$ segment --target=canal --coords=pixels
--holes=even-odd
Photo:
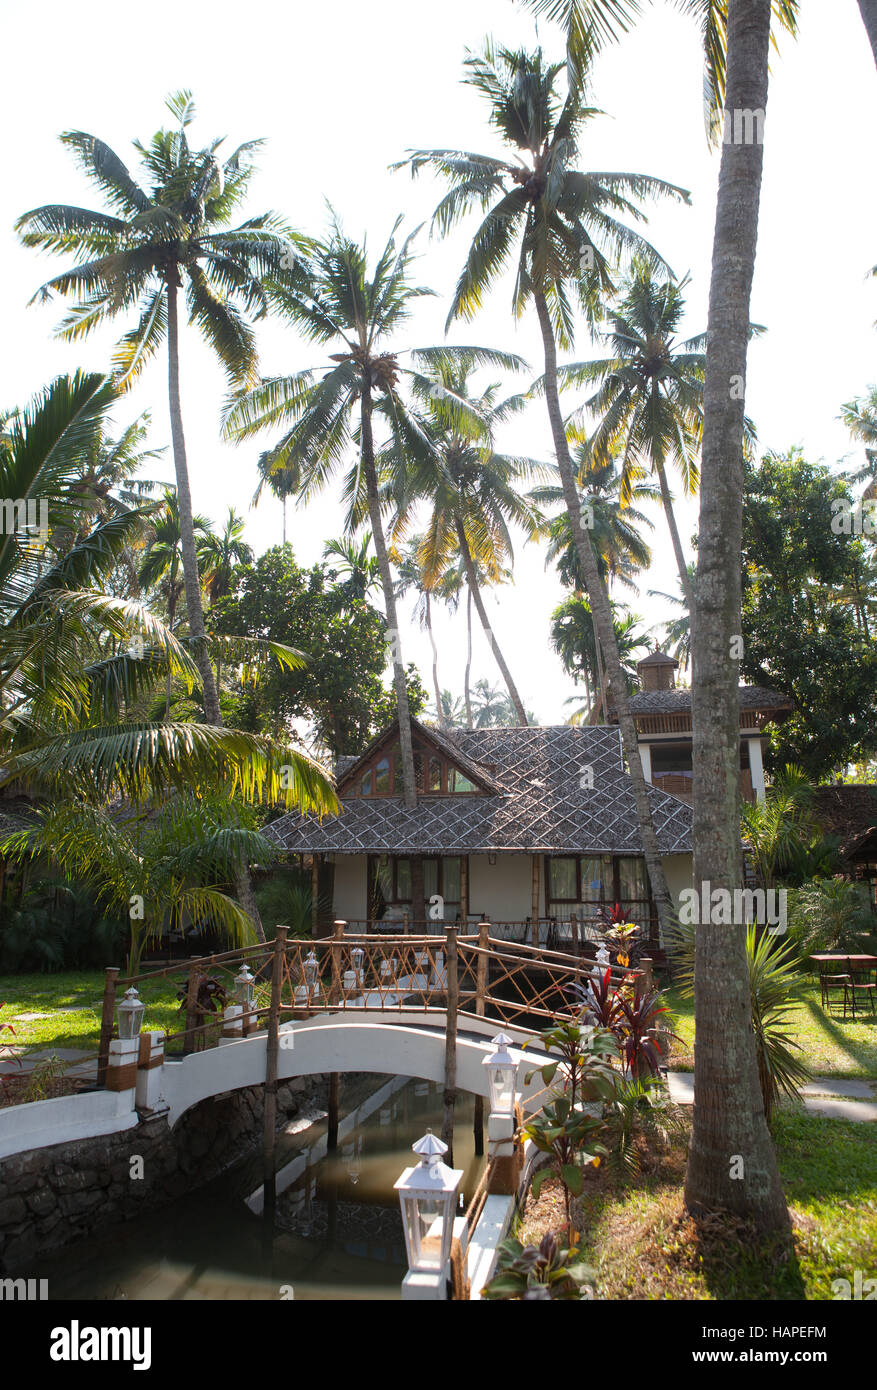
[[[320,1111],[306,1129],[307,1114],[287,1127],[278,1141],[278,1194],[274,1239],[267,1239],[261,1215],[261,1161],[258,1154],[236,1165],[211,1184],[167,1206],[106,1231],[41,1261],[40,1274],[49,1280],[49,1299],[130,1300],[294,1300],[398,1299],[406,1265],[399,1202],[392,1186],[404,1168],[415,1160],[410,1147],[428,1128],[441,1132],[442,1086],[410,1078],[343,1077],[338,1150],[327,1155],[325,1115]],[[474,1155],[474,1098],[461,1093],[455,1111],[454,1166],[465,1170],[461,1188],[464,1205],[473,1191],[485,1160]]]

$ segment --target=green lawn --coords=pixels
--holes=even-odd
[[[789,1026],[803,1050],[807,1065],[814,1074],[850,1078],[877,1078],[877,1017],[870,1014],[844,1021],[837,1012],[829,1017],[821,1007],[818,987],[808,983],[795,992],[795,1007],[789,1016]],[[681,998],[677,990],[669,989],[666,1002],[677,1019],[673,1027],[683,1041],[676,1045],[671,1060],[671,1067],[676,1070],[692,1070],[694,1031],[693,1000]]]
[[[99,1041],[104,979],[103,971],[72,971],[55,974],[35,973],[7,977],[0,986],[0,1024],[10,1023],[16,1032],[0,1031],[0,1045],[12,1045],[38,1049],[60,1048],[96,1051]],[[143,1028],[177,1032],[184,1024],[175,995],[185,977],[184,971],[170,979],[163,977],[152,984],[145,982],[139,991],[147,1006]],[[19,1021],[22,1013],[51,1013],[51,1018]]]

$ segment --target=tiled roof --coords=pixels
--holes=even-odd
[[[423,743],[430,744],[450,758],[461,771],[485,790],[493,792],[502,792],[502,787],[496,783],[491,773],[470,756],[469,752],[443,732],[432,726],[424,726],[418,719],[411,717],[412,733]],[[346,763],[343,773],[338,775],[338,783],[349,778],[354,781],[360,765],[366,765],[380,746],[398,740],[398,727],[395,721],[393,725],[373,739],[362,755],[352,760],[338,760]]]
[[[322,818],[289,814],[265,827],[264,833],[290,852],[424,853],[539,851],[576,854],[642,852],[631,782],[622,765],[619,729],[612,727],[520,727],[448,732],[443,736],[449,750],[483,768],[488,767],[499,792],[489,795],[467,794],[421,798],[415,810],[408,810],[399,797],[348,797],[342,814]],[[650,787],[648,791],[661,852],[682,853],[691,851],[692,808],[676,798]]]
[[[840,850],[842,855],[851,854],[865,834],[877,824],[877,787],[870,784],[821,785],[814,789],[814,812],[823,832],[840,837],[841,843]]]
[[[631,714],[657,713],[677,713],[691,710],[691,689],[672,689],[670,690],[642,692],[632,696],[629,701]],[[739,686],[740,709],[792,709],[792,701],[782,693],[763,687]]]

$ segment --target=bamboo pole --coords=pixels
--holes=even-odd
[[[286,947],[287,927],[278,925],[274,947],[272,965],[271,998],[267,1024],[266,1068],[263,1115],[264,1131],[263,1186],[263,1213],[267,1227],[273,1227],[276,1202],[276,1109],[279,1042],[279,1024],[283,959]]]
[[[342,984],[341,956],[345,924],[344,920],[336,920],[334,924],[333,941],[331,948],[331,964],[332,980],[330,992],[330,1003],[337,1006],[341,1002]],[[327,1153],[337,1151],[338,1143],[340,1076],[337,1072],[329,1073],[328,1098]]]
[[[457,1068],[457,1024],[459,993],[457,945],[457,931],[455,926],[447,925],[445,940],[445,958],[447,978],[447,1000],[444,1107],[442,1130],[442,1140],[448,1147],[447,1161],[449,1165],[453,1164],[453,1142]]]
[[[465,929],[468,920],[469,910],[469,864],[468,855],[461,855],[460,866],[460,887],[461,901],[460,905],[461,921]]]
[[[119,967],[107,967],[106,971],[102,1009],[98,1061],[97,1085],[100,1089],[105,1085],[109,1054],[109,1047],[113,1032],[117,982],[120,972]]]
[[[539,913],[539,882],[540,860],[541,856],[534,854],[532,858],[531,887],[531,938],[534,949],[538,949],[539,943],[538,925]]]
[[[478,941],[483,953],[478,955],[476,966],[476,997],[475,1008],[476,1016],[483,1017],[485,1012],[485,1000],[487,992],[489,934],[490,924],[485,921],[478,924]],[[474,1116],[474,1144],[476,1156],[484,1156],[484,1098],[480,1094],[475,1097]]]

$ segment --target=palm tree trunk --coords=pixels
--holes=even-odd
[[[460,548],[466,570],[468,587],[474,601],[479,618],[502,675],[520,725],[527,726],[528,722],[523,704],[503,655],[491,628],[481,595],[474,563],[462,523],[457,519],[456,527]]]
[[[470,687],[470,679],[472,655],[472,589],[467,585],[467,657],[464,676],[464,699],[467,725],[467,729],[471,730],[473,726]]]
[[[176,592],[172,570],[170,580],[168,602],[168,611],[169,629],[173,634],[176,612]],[[169,720],[169,714],[172,690],[171,670],[169,664],[166,679],[166,693],[165,720]]]
[[[281,499],[282,503],[282,543],[285,548],[287,540],[286,511],[286,495],[284,494]]]
[[[725,141],[722,150],[713,251],[706,365],[696,604],[692,614],[694,883],[732,891],[741,884],[742,864],[738,810],[739,720],[738,661],[731,658],[732,642],[741,632],[741,567],[744,401],[739,387],[745,377],[763,159],[763,145],[730,129],[738,112],[766,110],[771,12],[770,0],[730,0],[728,7],[728,50]],[[756,1219],[760,1230],[788,1230],[789,1220],[763,1107],[758,1074],[745,943],[746,927],[706,923],[696,926],[695,1012],[697,1029],[693,1126],[685,1188],[686,1203],[695,1212],[723,1207]],[[738,1177],[733,1155],[742,1159],[744,1176]]]
[[[860,11],[870,42],[875,62],[877,64],[877,0],[859,0]]]
[[[172,441],[180,518],[181,543],[188,621],[193,654],[202,679],[205,716],[208,723],[219,726],[222,722],[211,662],[208,656],[193,524],[192,504],[182,420],[179,372],[179,344],[177,306],[177,284],[167,281],[168,328],[169,399]]]
[[[438,678],[438,653],[433,634],[431,618],[431,597],[428,590],[424,590],[425,606],[425,624],[433,654],[432,671],[438,723],[440,728],[444,728],[446,723],[444,718],[441,697],[440,684]]]
[[[368,386],[364,385],[361,406],[361,456],[366,486],[370,520],[383,591],[391,647],[403,777],[405,808],[416,809],[417,801],[410,713],[406,679],[401,650],[401,636],[398,621],[393,580],[383,529],[375,464],[372,425],[372,401]],[[425,921],[425,907],[422,857],[411,856],[412,918],[417,922]]]
[[[689,612],[693,612],[694,597],[689,574],[682,548],[670,491],[663,462],[654,461],[654,466],[659,482],[663,508],[670,534],[679,574],[681,588],[689,607]]]
[[[534,296],[542,334],[545,362],[545,394],[555,451],[576,548],[587,588],[598,642],[607,671],[610,691],[614,694],[623,747],[637,812],[644,856],[661,930],[669,929],[673,902],[668,891],[640,755],[635,725],[630,712],[626,683],[622,672],[608,595],[600,576],[590,537],[581,524],[581,508],[559,400],[556,347],[549,309],[544,295],[540,290]]]

